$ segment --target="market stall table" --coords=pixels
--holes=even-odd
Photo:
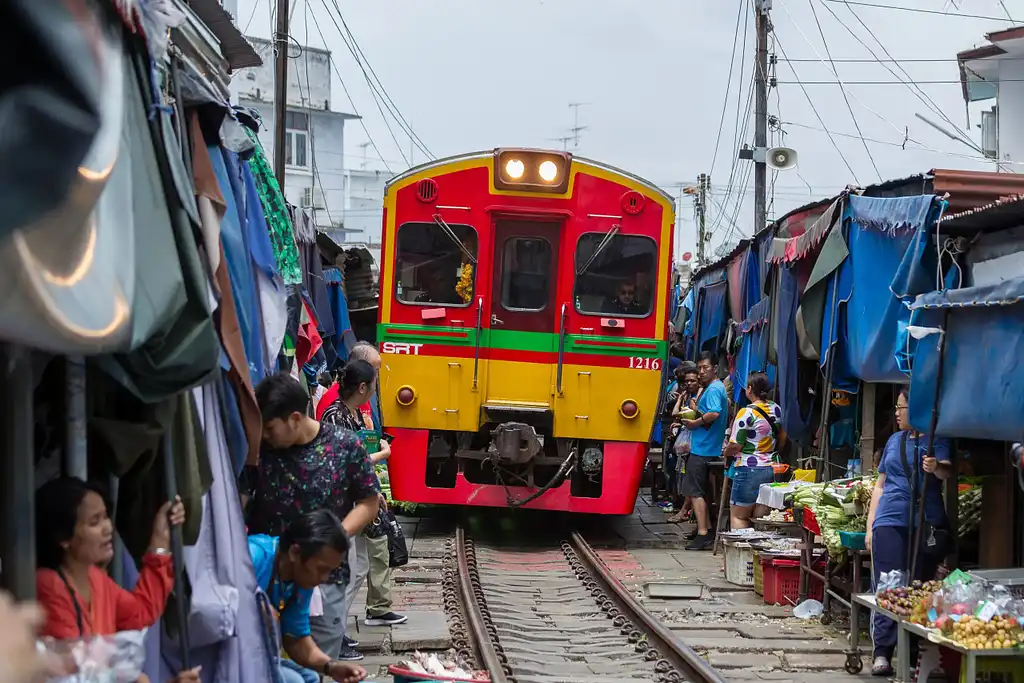
[[[933,644],[953,650],[961,654],[964,671],[961,680],[976,681],[978,658],[1024,658],[1020,650],[1013,648],[982,650],[968,648],[955,641],[946,638],[936,629],[914,624],[895,614],[878,606],[876,596],[870,593],[854,595],[853,602],[866,607],[891,619],[897,623],[897,660],[895,670],[895,681],[910,682],[913,669],[909,652],[910,634],[915,635]],[[851,630],[850,637],[851,649],[847,654],[846,670],[851,673],[859,673],[862,667],[859,651],[859,629],[855,624],[855,619],[851,618]]]
[[[851,629],[855,628],[858,618],[858,611],[851,597],[866,588],[864,579],[870,579],[870,552],[865,550],[847,549],[845,557],[850,566],[850,579],[848,580],[837,574],[837,570],[841,570],[846,563],[834,563],[830,560],[826,562],[824,573],[825,590],[823,600],[823,608],[822,623],[826,625],[830,622],[830,604],[832,600],[836,600],[851,611]],[[868,571],[864,572],[865,564]]]

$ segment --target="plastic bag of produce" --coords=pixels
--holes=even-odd
[[[879,578],[876,589],[876,595],[889,590],[905,587],[906,585],[905,576],[903,570],[894,570],[882,573]]]

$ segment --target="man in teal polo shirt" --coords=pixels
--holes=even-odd
[[[697,405],[697,415],[695,419],[683,421],[683,425],[692,433],[690,450],[681,495],[691,499],[692,507],[697,518],[697,532],[686,550],[705,550],[713,545],[713,537],[710,531],[710,517],[707,496],[710,490],[709,464],[722,457],[723,447],[728,420],[729,403],[725,386],[717,377],[717,362],[712,353],[705,351],[701,355],[697,365],[698,377],[703,389]]]

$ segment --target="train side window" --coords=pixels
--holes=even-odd
[[[503,248],[502,261],[501,306],[507,310],[534,312],[541,311],[547,306],[551,284],[552,246],[546,239],[531,237],[514,237],[507,240]]]
[[[646,317],[652,312],[654,303],[658,248],[651,237],[619,234],[608,239],[608,233],[584,233],[578,241],[575,258],[576,278],[574,294],[576,310],[582,314],[624,317]]]
[[[396,243],[396,298],[402,303],[414,305],[439,305],[457,307],[468,306],[472,299],[474,291],[476,271],[463,249],[477,258],[477,233],[471,225],[447,224],[451,234],[437,223],[403,223],[399,228]]]

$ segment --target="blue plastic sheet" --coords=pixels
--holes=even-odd
[[[766,297],[752,307],[747,318],[740,326],[740,347],[736,355],[733,377],[734,394],[733,401],[740,405],[745,403],[743,392],[750,372],[765,372],[770,382],[774,385],[776,372],[773,365],[768,364],[767,357],[769,332],[768,327],[771,302],[770,297]]]
[[[799,296],[799,286],[794,268],[790,265],[780,264],[779,284],[777,294],[778,313],[776,321],[778,356],[778,401],[783,413],[783,423],[787,432],[794,441],[802,442],[809,436],[812,413],[803,414],[800,409],[797,366],[798,360],[797,338],[795,320]]]
[[[259,299],[253,274],[252,257],[246,237],[247,215],[245,211],[246,193],[244,183],[239,170],[239,159],[234,153],[213,145],[208,145],[212,166],[226,204],[226,210],[221,225],[221,239],[241,334],[252,383],[257,385],[265,376],[263,357],[262,320],[259,308]]]
[[[929,225],[937,213],[937,203],[931,194],[916,197],[876,198],[851,196],[846,210],[846,226],[849,255],[837,273],[836,288],[830,287],[824,317],[823,348],[834,354],[833,382],[836,388],[856,387],[856,377],[864,381],[898,383],[906,380],[896,360],[900,322],[906,323],[910,316],[907,304],[896,295],[890,285],[905,291],[920,286],[919,272],[903,264],[904,256],[920,228]],[[822,353],[822,365],[829,355]],[[836,316],[832,316],[832,308],[837,306]],[[828,320],[836,321],[829,329]]]
[[[937,436],[1018,441],[1024,436],[1024,425],[1021,420],[1021,408],[1024,404],[1024,298],[1024,278],[1017,278],[994,285],[933,292],[918,297],[912,306],[913,311],[923,313],[919,324],[939,328],[946,319],[946,346],[941,389],[939,393]],[[912,426],[922,431],[929,429],[937,382],[940,334],[930,334],[921,339],[917,345],[911,382],[910,419]]]
[[[727,284],[726,280],[722,280],[702,287],[699,311],[698,332],[699,336],[697,349],[700,351],[705,350],[705,343],[721,336],[727,317]]]

